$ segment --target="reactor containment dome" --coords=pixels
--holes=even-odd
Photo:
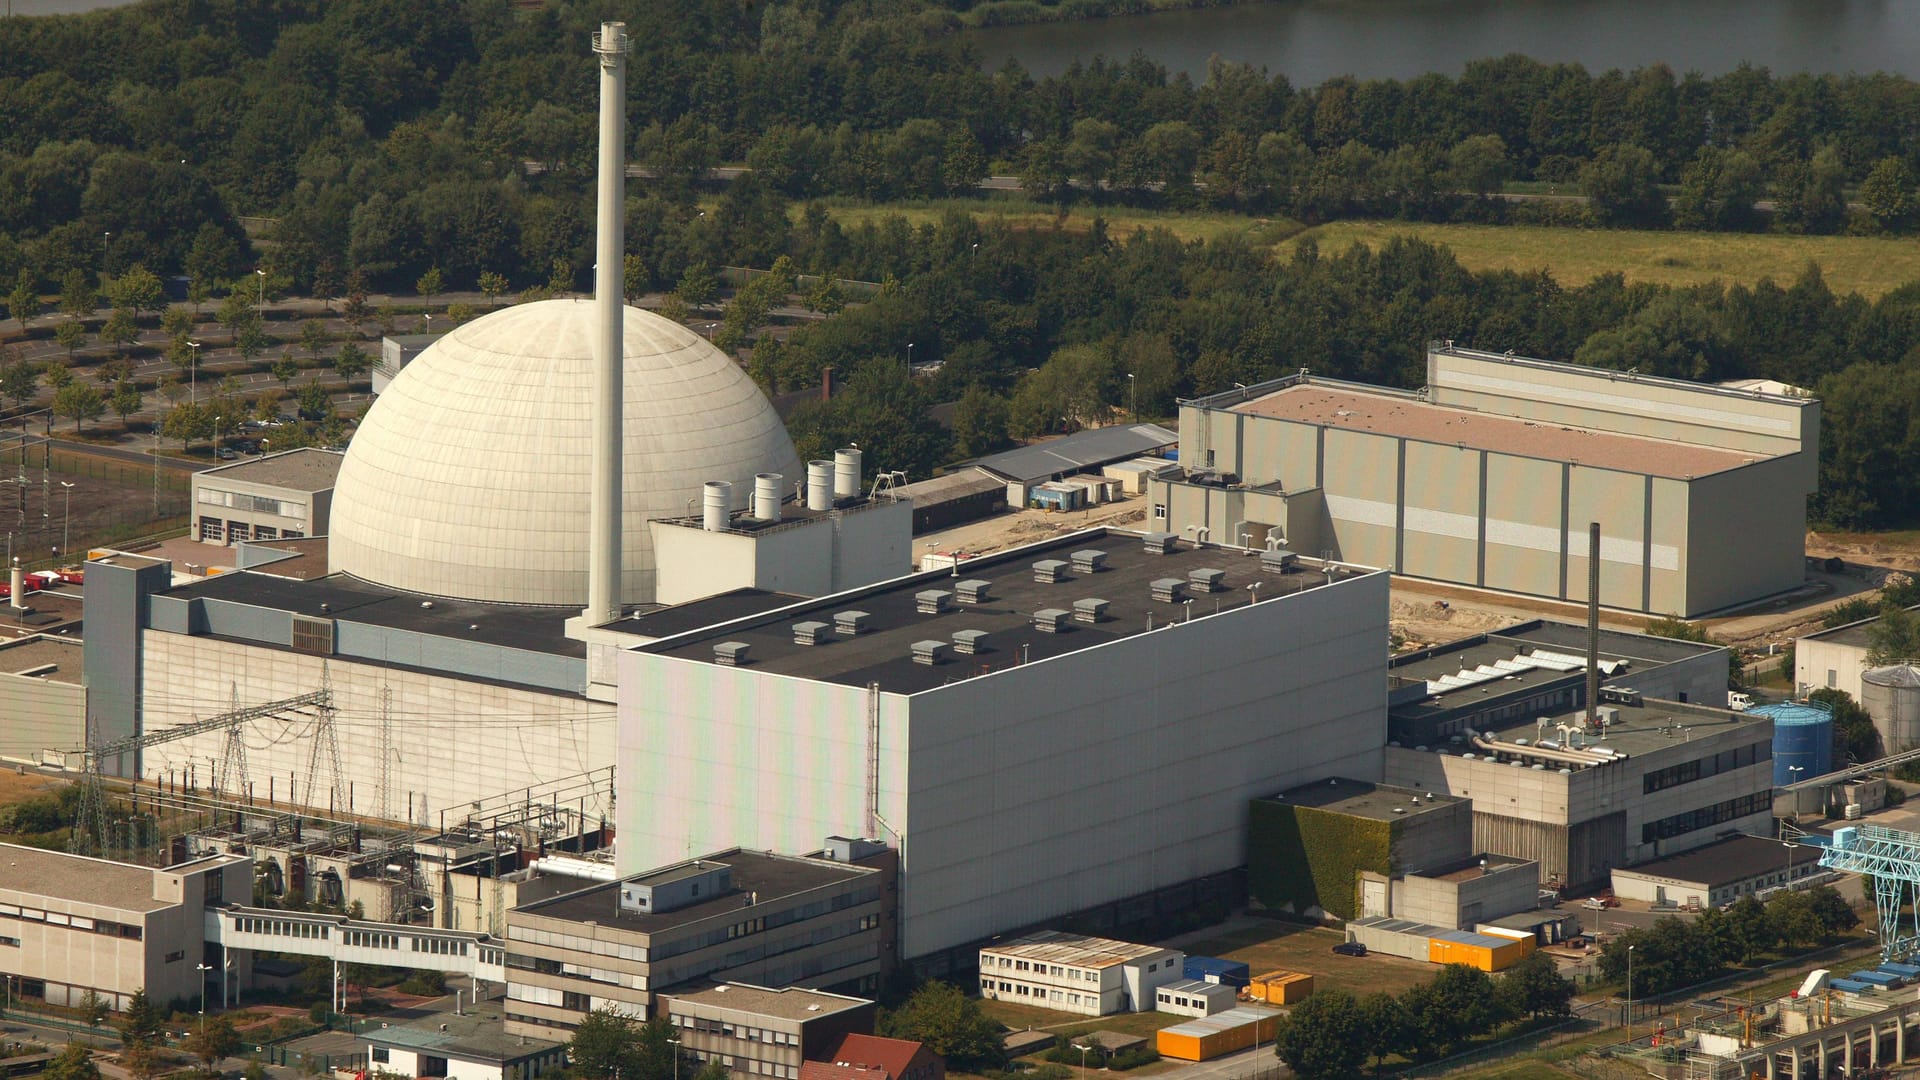
[[[400,590],[477,601],[579,608],[587,601],[592,370],[594,304],[587,300],[551,300],[512,306],[459,327],[439,339],[399,372],[362,421],[339,471],[332,503],[329,548],[330,569]],[[647,311],[624,308],[622,599],[628,604],[652,602],[655,571],[647,520],[688,515],[708,481],[726,480],[745,492],[758,472],[802,475],[792,441],[763,393],[730,358],[691,330]]]

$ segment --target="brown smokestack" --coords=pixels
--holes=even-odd
[[[1588,573],[1588,604],[1586,690],[1587,725],[1597,726],[1597,711],[1599,687],[1599,613],[1601,524],[1593,521],[1589,528]]]

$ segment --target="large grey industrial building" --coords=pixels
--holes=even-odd
[[[619,860],[630,871],[721,844],[795,851],[823,834],[875,835],[900,848],[902,955],[910,958],[1241,865],[1248,799],[1326,774],[1378,778],[1385,732],[1380,653],[1386,638],[1386,574],[1276,566],[1237,551],[1182,543],[1164,555],[1166,537],[1098,530],[965,563],[960,574],[925,573],[696,630],[620,654]]]
[[[1806,497],[1816,487],[1820,406],[1815,400],[1722,388],[1457,348],[1445,344],[1429,348],[1425,389],[1404,391],[1298,375],[1182,403],[1180,432],[1185,479],[1153,483],[1154,528],[1257,548],[1269,542],[1435,581],[1572,601],[1586,599],[1587,522],[1601,521],[1601,603],[1620,609],[1692,616],[1786,591],[1802,585]]]

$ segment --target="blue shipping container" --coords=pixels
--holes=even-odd
[[[1250,982],[1251,971],[1249,964],[1208,957],[1187,957],[1183,971],[1185,978],[1241,988],[1247,987]]]
[[[1878,970],[1910,980],[1920,977],[1920,966],[1902,963],[1889,962],[1881,964]]]
[[[1853,993],[1862,993],[1871,991],[1877,988],[1871,984],[1849,979],[1834,979],[1829,983],[1832,989]]]
[[[1898,977],[1878,971],[1858,971],[1851,974],[1850,978],[1856,981],[1864,982],[1887,988],[1897,987],[1902,982]]]

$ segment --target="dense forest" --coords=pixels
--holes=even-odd
[[[1577,182],[1593,201],[1569,212],[1584,222],[1830,231],[1909,228],[1920,159],[1920,84],[1891,76],[1677,76],[1664,68],[1600,73],[1512,58],[1471,63],[1463,75],[1294,87],[1283,77],[1220,64],[1200,86],[1138,56],[1036,80],[1014,66],[984,71],[948,7],[911,0],[581,2],[523,10],[504,0],[155,0],[76,18],[0,20],[0,281],[25,298],[142,268],[190,275],[203,296],[258,265],[239,219],[266,218],[272,276],[305,293],[406,290],[432,270],[451,288],[583,285],[589,265],[594,74],[587,36],[602,18],[625,18],[637,43],[630,88],[633,152],[649,173],[629,194],[630,288],[670,289],[691,309],[711,298],[718,266],[778,267],[782,289],[808,275],[882,283],[875,297],[780,340],[761,332],[772,297],[763,290],[717,334],[771,391],[811,385],[832,366],[849,390],[792,418],[802,450],[858,437],[874,465],[915,473],[1021,436],[1073,428],[1127,405],[1131,373],[1142,414],[1167,416],[1176,397],[1299,370],[1409,386],[1429,338],[1703,380],[1764,375],[1813,389],[1828,403],[1821,519],[1856,527],[1911,523],[1920,509],[1920,283],[1871,301],[1832,294],[1813,267],[1792,283],[1673,289],[1604,278],[1573,288],[1542,274],[1468,273],[1446,251],[1410,241],[1340,253],[1301,249],[1280,262],[1235,240],[1184,243],[1161,231],[1115,240],[1094,219],[1105,201],[1278,210],[1311,220],[1360,214],[1497,218],[1517,211],[1487,196],[1511,178]],[[1030,192],[1060,202],[1063,228],[1021,232],[956,213],[918,228],[899,217],[843,228],[817,199],[940,196],[1003,169],[1021,173]],[[704,179],[713,164],[745,161],[753,171],[717,189]],[[954,403],[951,427],[925,422],[932,403]],[[903,357],[916,361],[941,365],[932,377],[909,379]]]

